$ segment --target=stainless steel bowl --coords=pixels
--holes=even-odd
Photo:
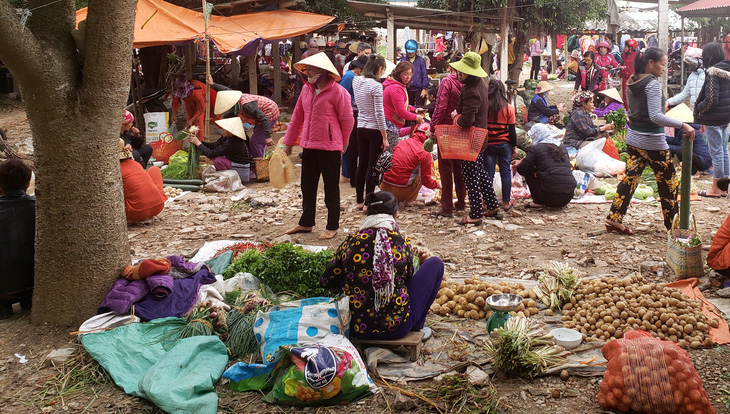
[[[486,300],[487,304],[492,310],[499,311],[511,311],[515,309],[522,303],[523,299],[521,296],[514,294],[497,294],[489,296]]]

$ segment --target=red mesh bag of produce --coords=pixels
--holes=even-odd
[[[715,413],[698,375],[686,352],[671,341],[658,340],[645,331],[630,331],[623,334],[623,338],[608,342],[601,350],[608,363],[598,395],[599,404],[605,408],[624,412],[682,414],[704,414]]]

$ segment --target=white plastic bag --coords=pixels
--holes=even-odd
[[[202,175],[203,180],[205,183],[203,187],[203,191],[216,192],[224,192],[239,191],[243,189],[244,187],[241,181],[240,177],[236,171],[232,170],[217,171],[214,166],[210,165],[203,170]]]
[[[576,157],[576,167],[585,172],[589,172],[597,176],[614,176],[624,173],[626,168],[625,162],[612,158],[602,150],[607,138],[601,138],[587,144],[580,149]]]

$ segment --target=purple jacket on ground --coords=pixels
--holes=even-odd
[[[173,285],[172,291],[166,299],[162,300],[155,299],[151,293],[135,305],[135,313],[143,321],[147,321],[159,318],[170,317],[180,317],[191,309],[196,302],[199,288],[203,284],[210,284],[216,282],[215,275],[206,267],[199,270],[196,274],[189,278],[175,279]]]
[[[98,313],[105,313],[111,311],[120,314],[124,314],[128,312],[133,304],[145,297],[148,293],[147,281],[143,280],[128,280],[124,278],[119,278],[114,284],[106,296],[104,300],[98,309]]]
[[[157,300],[163,300],[167,298],[172,291],[174,284],[174,280],[172,276],[168,275],[152,275],[145,279],[149,290],[153,298]]]
[[[614,101],[608,105],[603,108],[598,108],[594,109],[594,114],[599,117],[607,115],[609,112],[616,111],[624,109],[623,105],[620,102]]]

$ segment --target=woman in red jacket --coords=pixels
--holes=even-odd
[[[627,86],[629,78],[634,74],[634,63],[637,53],[637,41],[633,39],[628,39],[625,43],[624,52],[622,56],[623,61],[622,66],[621,65],[619,75],[622,80],[622,97],[627,113],[629,109],[629,103],[626,94]]]
[[[407,87],[410,83],[413,76],[413,66],[410,62],[402,61],[395,68],[391,74],[383,83],[383,105],[385,114],[387,130],[387,136],[389,144],[388,151],[392,152],[399,141],[399,135],[400,129],[405,125],[406,121],[415,121],[417,125],[424,121],[422,114],[425,110],[416,108],[409,104],[407,91]]]
[[[410,202],[415,201],[422,185],[431,189],[441,188],[440,184],[433,178],[433,156],[423,148],[431,125],[427,123],[421,123],[413,132],[409,138],[399,143],[393,154],[393,164],[390,170],[385,173],[380,187],[380,191],[387,191],[391,193],[401,202]]]
[[[293,113],[283,141],[285,152],[290,155],[297,139],[301,134],[302,162],[301,186],[303,211],[297,226],[287,231],[286,234],[303,233],[312,232],[315,223],[317,191],[321,176],[324,183],[324,198],[328,213],[326,229],[319,236],[320,240],[334,238],[339,227],[340,203],[339,179],[341,162],[341,154],[345,152],[352,129],[354,124],[350,93],[336,82],[341,79],[332,61],[323,52],[306,58],[293,65],[297,70],[306,75],[308,82],[303,87]]]

